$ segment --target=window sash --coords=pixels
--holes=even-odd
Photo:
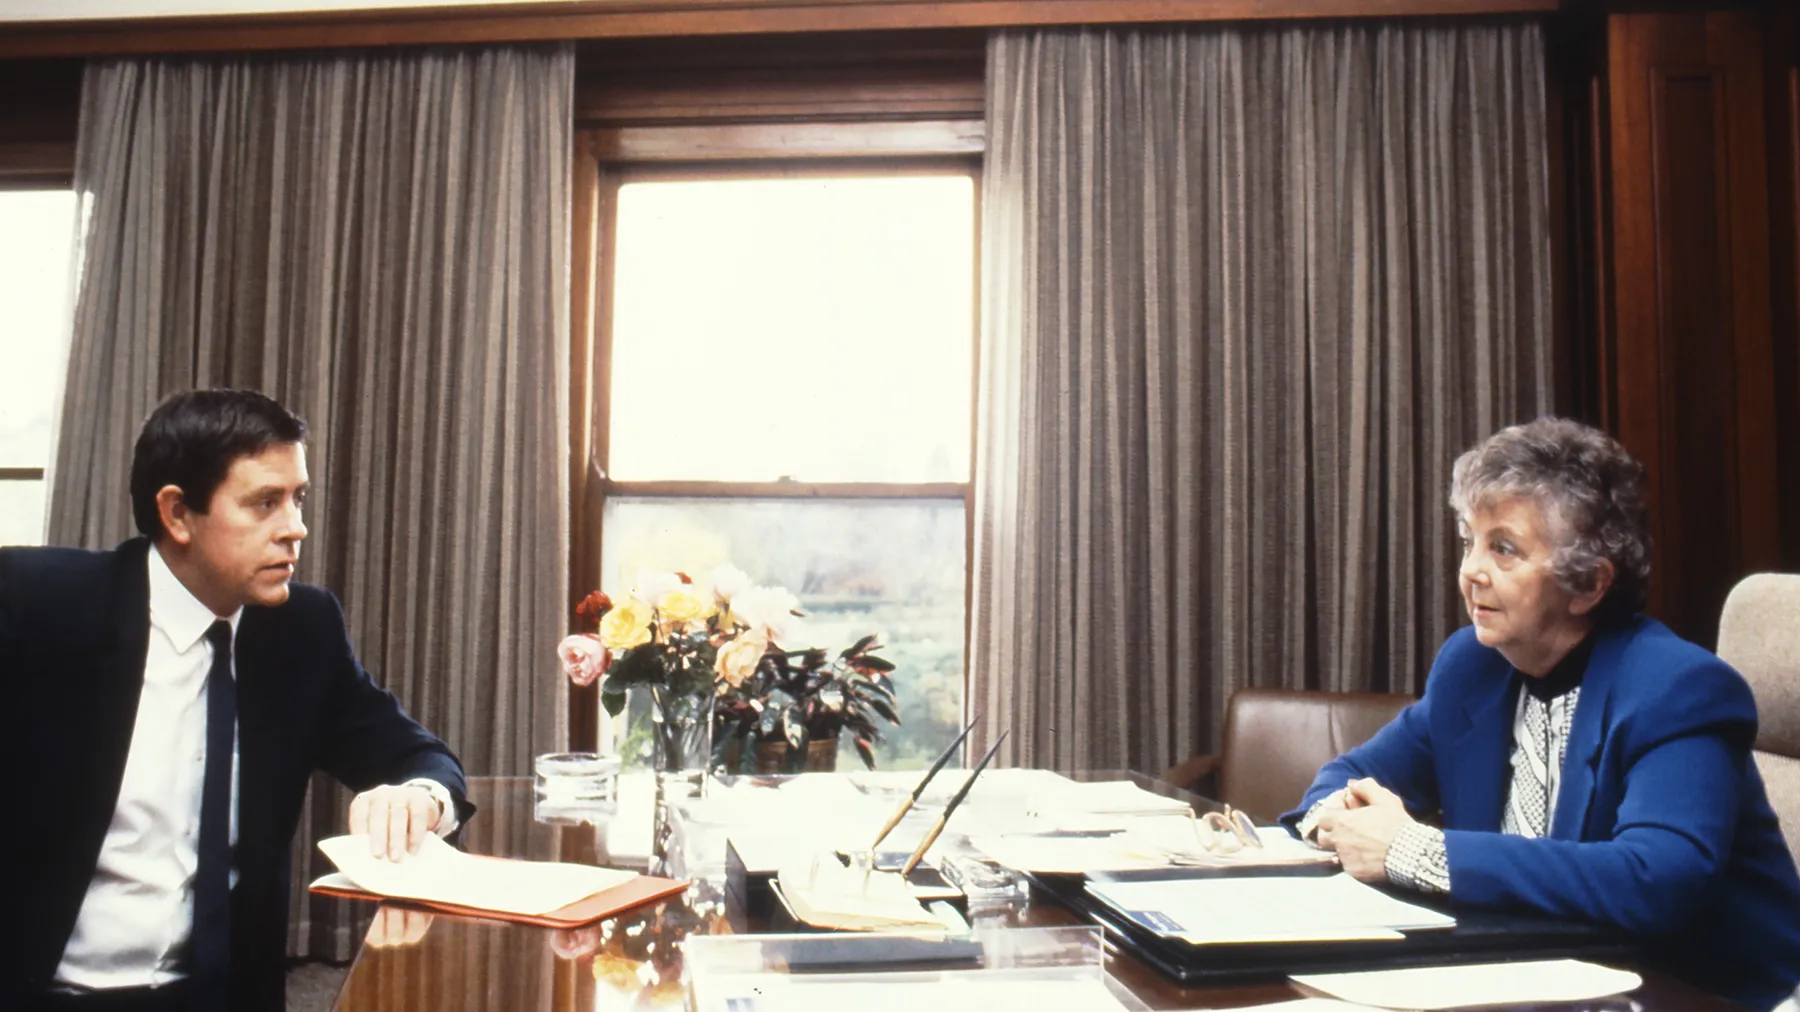
[[[787,157],[745,157],[743,161],[708,164],[704,155],[682,161],[677,152],[663,152],[649,164],[620,159],[617,130],[579,129],[575,138],[574,255],[572,264],[570,470],[571,513],[569,619],[573,628],[575,604],[600,582],[603,519],[608,497],[679,498],[961,499],[964,507],[964,700],[970,699],[968,641],[973,550],[974,484],[978,426],[982,166],[979,154],[924,150],[908,155],[894,150],[822,153],[801,151],[770,152]],[[974,182],[972,282],[970,436],[970,472],[967,481],[924,483],[804,482],[617,481],[609,477],[612,316],[618,189],[627,183],[651,180],[870,175],[954,174],[971,176]],[[569,734],[571,748],[595,748],[598,732],[597,687],[571,687]]]

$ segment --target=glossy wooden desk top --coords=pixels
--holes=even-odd
[[[472,1010],[510,1011],[681,1008],[683,1000],[681,941],[692,933],[730,933],[720,882],[700,882],[685,896],[659,902],[577,931],[561,932],[504,923],[439,916],[426,921],[419,913],[388,904],[377,914],[334,1007],[341,1012]],[[622,865],[606,848],[606,834],[589,825],[551,826],[536,821],[531,779],[473,779],[470,792],[480,811],[463,835],[470,852],[541,859]],[[1108,952],[1108,972],[1152,1009],[1225,1008],[1286,1000],[1305,996],[1285,982],[1225,987],[1183,988],[1126,953]],[[1584,1004],[1584,1009],[1640,1009],[1644,1012],[1728,1010],[1738,1008],[1651,970],[1639,969],[1647,982],[1626,1001]],[[1079,923],[1067,910],[1048,902],[1033,902],[1011,914],[1008,924],[1042,926]],[[1532,1006],[1573,1011],[1577,1006]],[[1162,793],[1181,793],[1157,784]]]

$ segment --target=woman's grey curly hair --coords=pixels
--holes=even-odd
[[[1547,417],[1502,429],[1460,456],[1454,464],[1449,502],[1460,518],[1476,509],[1510,499],[1531,499],[1542,511],[1550,528],[1552,573],[1564,589],[1577,595],[1593,589],[1601,560],[1610,560],[1614,569],[1613,585],[1595,614],[1602,616],[1627,616],[1642,609],[1648,596],[1651,552],[1643,468],[1615,439],[1597,429],[1563,418]]]

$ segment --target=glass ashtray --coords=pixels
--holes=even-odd
[[[618,778],[622,766],[620,756],[585,752],[539,754],[534,763],[537,801],[554,806],[571,806],[612,802],[615,798]]]
[[[1023,902],[1028,894],[1024,877],[1018,872],[995,863],[966,855],[947,856],[939,862],[940,869],[946,880],[964,893],[972,910],[978,907],[1013,904]]]

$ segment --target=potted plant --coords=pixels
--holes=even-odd
[[[729,672],[714,709],[714,767],[743,772],[791,772],[834,768],[840,733],[848,729],[865,767],[875,768],[873,745],[881,740],[881,721],[899,725],[891,663],[877,655],[877,636],[865,636],[831,660],[823,649],[787,651],[772,643],[748,672]]]

